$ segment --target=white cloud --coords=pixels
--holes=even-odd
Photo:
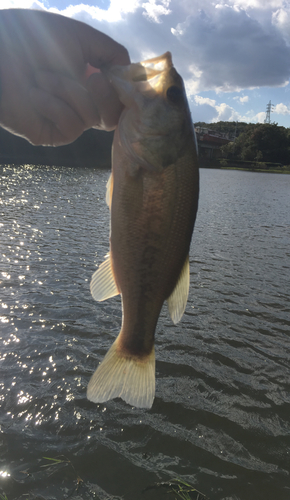
[[[290,70],[290,49],[279,32],[268,24],[264,25],[248,15],[244,10],[235,9],[226,4],[210,13],[202,10],[187,17],[185,21],[178,23],[173,33],[189,57],[193,60],[195,65],[202,75],[199,79],[199,91],[209,90],[224,91],[236,91],[247,88],[253,88],[261,86],[282,86],[289,80]]]
[[[257,9],[266,10],[278,8],[284,4],[283,0],[237,0],[231,1],[231,0],[227,3],[233,3],[233,4],[245,9]]]
[[[258,113],[252,117],[250,121],[252,122],[263,123],[264,123],[266,117],[266,113],[264,112],[260,112]]]
[[[36,0],[7,0],[1,0],[1,9],[18,8],[37,9],[46,10],[45,6],[44,6],[43,2]]]
[[[197,106],[198,107],[194,107],[193,118],[195,122],[199,121],[203,121],[207,123],[222,121],[231,121],[259,123],[263,123],[266,117],[266,113],[264,112],[255,113],[253,110],[249,110],[245,115],[242,115],[232,107],[225,103],[217,104],[215,100],[197,95],[193,98]],[[289,110],[288,110],[290,115],[290,108]],[[288,109],[287,107],[284,108]]]
[[[49,10],[83,21],[106,33],[127,47],[133,60],[141,60],[143,54],[157,55],[168,50],[173,51],[173,59],[178,70],[184,78],[189,95],[208,90],[214,90],[218,92],[228,92],[265,86],[282,86],[288,83],[290,76],[290,49],[285,41],[285,33],[289,32],[290,7],[286,8],[282,0],[218,0],[111,0],[108,10],[83,4],[71,5],[60,12],[55,8]],[[23,0],[2,0],[0,5],[44,8],[50,0],[41,1]]]
[[[51,8],[47,10],[58,12],[65,16],[74,18],[88,23],[94,26],[95,21],[101,21],[108,23],[115,23],[125,21],[127,15],[132,14],[141,6],[141,0],[125,0],[121,1],[117,0],[111,0],[109,8],[106,10],[96,6],[87,5],[83,3],[79,3],[78,5],[70,5],[63,10],[59,10],[56,8]]]
[[[187,68],[187,71],[190,75],[190,77],[184,79],[184,82],[187,95],[194,95],[198,93],[199,91],[199,81],[202,75],[202,71],[196,65],[192,64]]]
[[[212,108],[212,113],[213,117],[212,117],[211,121],[241,121],[241,115],[233,108],[226,103],[216,104],[216,101],[212,99],[204,97],[197,95],[193,98],[198,106],[204,106]]]
[[[216,106],[216,109],[218,113],[217,121],[240,121],[241,115],[230,106],[225,103],[221,103],[220,105]]]
[[[243,104],[248,102],[249,100],[249,96],[245,96],[239,97],[241,96],[237,96],[233,98],[234,100],[238,101]]]
[[[273,24],[281,33],[288,44],[290,44],[290,6],[288,5],[289,6],[279,9],[272,14],[272,20]]]
[[[278,114],[285,115],[289,115],[290,113],[290,108],[285,105],[286,104],[280,103],[279,104],[275,106],[273,112]]]
[[[161,22],[160,16],[167,15],[171,13],[171,11],[168,7],[170,3],[170,0],[161,0],[161,4],[157,4],[155,0],[150,0],[147,2],[142,4],[142,8],[144,8],[143,16],[144,14],[150,20],[159,23]]]
[[[216,101],[212,99],[208,98],[205,98],[201,96],[197,95],[194,98],[196,103],[199,105],[203,105],[206,104],[210,106],[215,107],[216,105]]]
[[[103,9],[96,6],[88,5],[80,0],[78,4],[73,5],[68,1],[68,6],[64,9],[60,9],[56,7],[48,7],[46,6],[53,3],[57,4],[57,0],[54,2],[48,0],[44,2],[37,0],[1,0],[1,9],[8,8],[16,8],[41,9],[78,19],[93,25],[96,20],[99,21],[111,22],[124,21],[126,16],[135,12],[139,8],[141,8],[142,0],[110,0],[110,5],[108,9]],[[150,3],[155,1],[153,0],[149,0]],[[162,0],[166,2],[169,0]]]
[[[266,113],[257,113],[253,110],[246,113],[250,89],[262,87],[281,87],[288,84],[290,77],[290,0],[110,0],[109,9],[85,5],[86,0],[78,5],[72,5],[61,11],[56,8],[47,8],[48,5],[57,5],[58,0],[0,0],[1,8],[18,7],[47,9],[87,23],[102,31],[127,47],[133,61],[143,60],[171,50],[175,66],[184,79],[187,93],[191,102],[195,104],[194,111],[205,113],[209,120],[228,119],[228,120],[263,121]],[[222,101],[222,92],[232,92],[240,91],[241,95],[233,99],[244,106],[245,112],[243,117],[230,106]],[[217,95],[217,100],[204,98],[197,94],[213,89]],[[288,106],[280,104],[275,107],[281,116],[289,113],[281,106]],[[251,99],[253,106],[257,104]]]

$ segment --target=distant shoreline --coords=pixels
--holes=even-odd
[[[111,170],[111,164],[101,162],[99,165],[97,161],[93,164],[89,163],[84,164],[76,161],[72,162],[68,161],[67,162],[45,163],[42,161],[35,161],[35,157],[32,161],[23,161],[19,158],[16,160],[15,158],[10,160],[10,162],[8,158],[0,158],[0,167],[7,166],[24,166],[26,165],[38,167],[42,166],[54,168],[54,167],[73,168],[87,168],[92,169]],[[200,169],[230,170],[244,171],[247,172],[267,173],[290,174],[290,168],[271,168],[267,169],[255,168],[248,168],[232,166],[208,166],[200,165]]]

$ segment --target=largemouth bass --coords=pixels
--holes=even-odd
[[[189,249],[198,205],[199,183],[198,162],[193,127],[182,79],[172,65],[171,53],[167,52],[162,56],[129,66],[115,66],[107,71],[107,75],[125,107],[114,135],[112,155],[112,172],[107,187],[107,202],[111,210],[110,253],[104,262],[93,275],[91,283],[91,295],[100,302],[120,293],[122,298],[122,328],[117,338],[89,382],[87,393],[88,399],[96,403],[119,397],[132,406],[151,408],[155,393],[155,368],[154,337],[156,325],[163,303],[167,300],[170,315],[175,324],[180,320],[185,309],[189,288]]]

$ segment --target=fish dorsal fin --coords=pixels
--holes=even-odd
[[[112,199],[113,191],[113,174],[111,173],[109,178],[107,182],[106,189],[106,202],[110,210],[111,208]]]
[[[171,295],[167,300],[169,312],[173,322],[175,324],[179,322],[184,312],[188,298],[190,277],[189,256],[187,256],[179,277],[176,285]]]
[[[93,297],[96,301],[103,301],[107,299],[117,295],[120,293],[118,289],[114,278],[110,255],[109,253],[105,260],[94,273],[91,280],[90,286],[90,290]]]

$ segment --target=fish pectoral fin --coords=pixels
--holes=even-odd
[[[190,274],[189,260],[189,256],[187,256],[179,277],[176,285],[171,295],[167,300],[169,312],[173,322],[175,324],[179,322],[185,310],[186,305],[188,297],[189,290]]]
[[[113,174],[111,173],[109,178],[107,182],[106,189],[106,202],[110,210],[111,208],[112,199],[113,191]]]
[[[109,253],[106,259],[93,274],[90,285],[90,290],[93,297],[96,301],[103,301],[107,299],[117,295],[120,293],[118,289],[114,278],[111,260],[110,254]]]
[[[111,347],[103,360],[93,375],[88,385],[87,392],[87,396],[90,401],[97,403],[102,403],[111,399],[118,397],[122,398],[125,402],[133,406],[141,408],[151,408],[154,399],[155,391],[155,357],[154,348],[146,360],[138,360],[135,358],[122,355],[121,351],[117,349],[117,341],[115,341]]]

